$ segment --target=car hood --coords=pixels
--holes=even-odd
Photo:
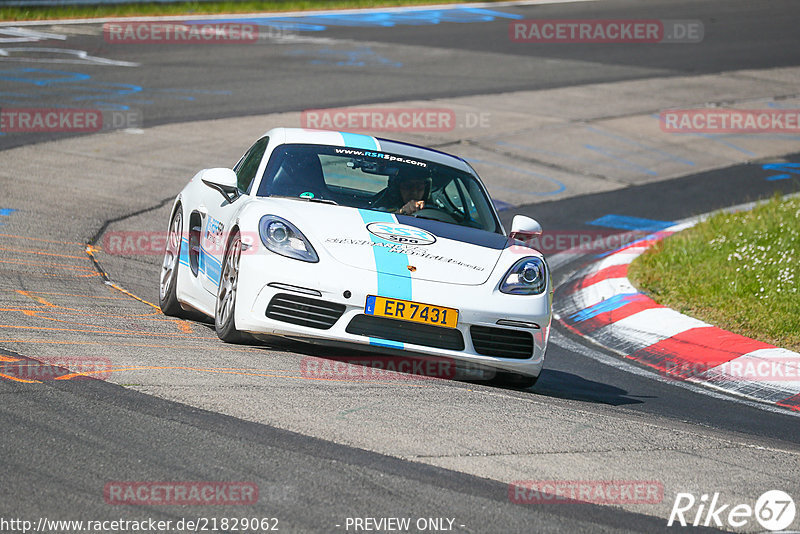
[[[437,221],[375,211],[272,197],[269,204],[280,205],[281,209],[270,212],[286,218],[300,229],[320,254],[320,247],[334,260],[357,269],[416,279],[464,285],[480,285],[488,280],[503,251],[508,245],[508,239],[503,235]]]

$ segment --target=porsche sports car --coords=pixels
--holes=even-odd
[[[225,342],[242,342],[249,334],[282,336],[290,339],[378,351],[388,355],[409,354],[443,357],[496,372],[493,381],[524,387],[534,384],[542,368],[550,328],[552,296],[550,274],[543,255],[523,242],[541,233],[540,224],[527,217],[515,215],[510,233],[506,233],[483,183],[466,160],[431,149],[359,134],[305,129],[275,128],[259,138],[233,167],[200,170],[177,196],[170,216],[169,233],[160,279],[160,307],[165,314],[178,317],[197,312],[213,317],[217,334]],[[404,182],[418,188],[415,194],[404,186]]]

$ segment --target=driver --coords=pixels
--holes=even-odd
[[[431,181],[427,176],[416,174],[411,174],[407,171],[403,172],[398,171],[396,175],[390,178],[387,187],[376,202],[376,208],[404,215],[411,215],[424,208],[430,191]]]

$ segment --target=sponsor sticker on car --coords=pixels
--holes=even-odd
[[[398,243],[413,245],[429,245],[436,242],[436,237],[432,234],[424,230],[406,225],[382,222],[377,222],[367,225],[368,231],[372,234],[386,240]]]

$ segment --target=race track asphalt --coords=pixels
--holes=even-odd
[[[126,106],[140,114],[145,134],[115,132],[99,138],[56,132],[0,135],[1,184],[0,251],[0,358],[6,371],[41,362],[106,361],[115,371],[101,380],[0,380],[3,480],[0,490],[0,518],[99,519],[230,517],[278,517],[282,532],[343,532],[347,517],[453,517],[458,532],[656,532],[664,530],[676,492],[721,493],[731,501],[750,502],[767,489],[782,489],[800,498],[800,428],[794,415],[661,380],[638,368],[607,364],[616,358],[556,327],[541,380],[529,391],[495,388],[478,383],[392,379],[376,381],[314,381],[300,375],[298,361],[307,356],[336,357],[341,352],[286,344],[237,347],[221,344],[208,324],[165,319],[146,302],[156,302],[159,256],[100,256],[101,265],[111,279],[140,300],[106,286],[83,250],[88,242],[102,245],[104,231],[163,231],[171,199],[210,154],[235,160],[252,137],[247,117],[315,108],[530,91],[657,78],[718,74],[735,70],[797,67],[799,5],[795,1],[607,1],[491,8],[487,21],[338,26],[265,40],[257,45],[192,46],[155,44],[122,46],[103,42],[99,24],[50,25],[36,29],[67,34],[67,40],[1,46],[62,47],[113,60],[140,63],[135,67],[53,62],[60,54],[17,51],[0,68],[0,107]],[[761,160],[602,190],[578,190],[563,198],[518,204],[500,212],[506,226],[515,212],[533,216],[547,228],[590,230],[588,222],[610,213],[668,221],[800,189],[797,179],[766,180]],[[696,45],[527,45],[509,42],[506,29],[513,18],[697,19],[704,23],[705,39]],[[105,503],[102,490],[109,481],[251,481],[259,485],[259,503],[245,507],[182,506],[116,506]],[[523,480],[659,480],[665,493],[660,503],[607,506],[595,504],[520,505],[509,501],[508,481]],[[553,273],[556,282],[586,259],[579,257]],[[233,137],[218,143],[197,133],[217,130]],[[457,153],[467,145],[455,143],[444,148]],[[800,162],[798,154],[785,154],[782,161]]]

